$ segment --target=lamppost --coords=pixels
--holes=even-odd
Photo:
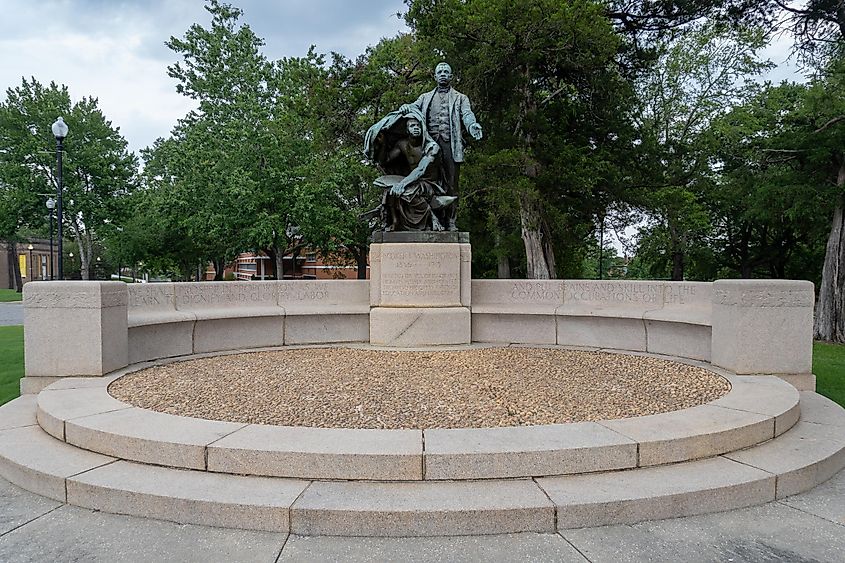
[[[69,131],[68,127],[64,122],[62,117],[59,117],[52,125],[52,131],[56,139],[57,145],[57,218],[58,226],[57,230],[58,248],[58,279],[64,280],[63,269],[63,240],[62,225],[63,221],[62,206],[63,179],[62,170],[63,142]]]
[[[49,210],[50,248],[49,271],[50,279],[54,280],[53,260],[54,262],[53,243],[53,211],[56,205],[56,200],[51,197],[46,201],[46,206]]]
[[[34,246],[30,243],[27,248],[29,251],[29,262],[27,270],[29,281],[33,281],[35,277],[34,273],[32,253]]]

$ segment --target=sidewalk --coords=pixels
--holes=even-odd
[[[23,307],[21,302],[10,302],[6,303],[0,303],[0,326],[23,325]]]
[[[521,534],[504,536],[441,538],[347,538],[287,536],[283,534],[220,529],[106,514],[61,504],[27,492],[0,479],[0,561],[21,562],[109,561],[237,562],[340,561],[492,561],[635,562],[646,561],[723,562],[840,562],[845,560],[845,470],[826,483],[806,493],[761,506],[731,512],[621,526],[575,530],[558,535]]]

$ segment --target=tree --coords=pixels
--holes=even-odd
[[[666,243],[660,256],[671,260],[670,279],[683,281],[689,252],[702,247],[710,227],[705,200],[712,187],[711,148],[707,141],[707,133],[711,123],[728,110],[748,86],[748,76],[758,73],[769,65],[758,60],[755,53],[767,43],[763,31],[707,24],[688,29],[678,38],[661,42],[657,48],[658,58],[654,70],[639,81],[641,110],[634,115],[641,142],[637,149],[645,154],[640,175],[644,183],[629,193],[630,201],[646,210],[652,224],[643,233]]]
[[[213,19],[208,29],[194,23],[182,38],[171,38],[166,44],[183,59],[168,68],[169,75],[178,80],[177,90],[199,102],[199,108],[180,120],[169,139],[161,139],[144,154],[148,164],[147,186],[161,191],[161,197],[171,201],[170,212],[178,215],[172,222],[191,240],[200,261],[214,261],[218,277],[222,275],[222,264],[244,250],[263,250],[273,258],[277,277],[282,278],[282,258],[307,244],[327,247],[336,228],[335,209],[323,183],[312,180],[315,160],[322,156],[316,149],[312,106],[318,102],[313,95],[324,73],[322,58],[311,51],[304,57],[271,62],[260,52],[264,42],[247,25],[237,23],[243,12],[231,6],[212,0],[205,6]]]
[[[24,78],[20,87],[7,89],[7,100],[0,108],[0,183],[11,187],[20,219],[17,226],[25,224],[44,226],[43,205],[47,194],[55,193],[57,186],[55,174],[55,139],[50,129],[57,116],[63,116],[70,129],[64,144],[64,215],[61,219],[77,243],[83,279],[90,279],[94,245],[99,227],[120,213],[120,199],[134,189],[137,160],[128,150],[126,141],[99,110],[97,99],[85,97],[72,105],[67,88],[52,83],[46,88],[33,78],[29,82]]]
[[[456,86],[472,98],[480,122],[485,126],[485,138],[467,158],[469,169],[475,168],[470,182],[463,182],[464,199],[474,210],[498,203],[508,207],[489,211],[489,219],[500,227],[511,226],[504,218],[508,213],[518,213],[518,229],[526,257],[526,276],[545,279],[559,276],[558,254],[571,242],[581,246],[603,199],[595,195],[617,184],[619,139],[625,137],[625,119],[630,99],[629,85],[620,74],[616,56],[622,44],[599,4],[583,0],[565,3],[552,0],[470,0],[411,0],[406,19],[424,49],[451,62],[460,81]]]
[[[803,137],[803,143],[796,143],[788,150],[804,150],[806,159],[819,179],[819,185],[828,187],[831,192],[828,201],[833,202],[832,215],[817,303],[814,331],[816,338],[836,342],[845,342],[845,152],[842,148],[845,144],[845,57],[839,56],[832,60],[823,75],[813,81],[807,94],[806,107],[806,117],[809,121],[808,134]]]

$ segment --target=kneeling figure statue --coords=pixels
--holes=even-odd
[[[368,220],[377,217],[381,220],[385,231],[442,231],[451,206],[455,204],[457,197],[448,195],[441,181],[440,148],[423,127],[423,114],[415,108],[409,111],[396,111],[390,113],[368,130],[365,142],[365,153],[378,167],[383,175],[376,179],[375,185],[383,189],[381,204],[376,208],[362,215],[362,219]]]

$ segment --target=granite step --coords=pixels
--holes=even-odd
[[[124,460],[173,467],[234,474],[307,479],[406,481],[528,478],[602,472],[703,459],[766,442],[788,430],[800,417],[799,393],[790,385],[772,376],[739,376],[723,373],[733,387],[728,394],[712,402],[680,411],[618,420],[500,428],[396,430],[288,427],[212,421],[167,414],[135,407],[111,397],[106,389],[112,378],[104,378],[98,383],[90,378],[68,379],[42,390],[37,399],[37,420],[46,433],[75,446]]]
[[[218,474],[123,461],[74,447],[48,435],[33,420],[34,404],[14,401],[0,410],[0,476],[24,488],[65,502],[98,510],[181,522],[225,527],[293,532],[304,535],[431,536],[540,532],[604,524],[618,524],[720,511],[763,503],[812,488],[845,467],[845,410],[815,393],[801,393],[802,419],[792,428],[771,441],[740,451],[705,459],[655,467],[533,479],[509,479],[406,482],[328,481]]]

